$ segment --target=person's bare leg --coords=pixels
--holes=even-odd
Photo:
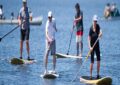
[[[53,71],[55,71],[56,65],[56,57],[57,56],[53,55]]]
[[[20,44],[20,57],[22,60],[22,56],[23,48],[23,41],[21,39]]]
[[[47,50],[44,57],[44,61],[45,69],[45,74],[47,72],[47,68],[48,60],[49,50]]]
[[[100,67],[100,61],[97,61],[97,77],[99,77]]]
[[[93,63],[91,63],[90,66],[90,78],[92,78],[92,73],[93,67]]]
[[[29,53],[30,55],[29,51],[30,52],[29,44],[29,40],[26,40],[26,46],[28,57],[29,60],[30,58]]]
[[[83,49],[83,42],[81,40],[80,44],[79,48],[80,46],[80,52],[79,56],[82,57]]]
[[[77,52],[76,56],[79,56],[79,42],[76,43],[76,48]]]

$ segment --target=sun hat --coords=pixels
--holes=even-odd
[[[93,21],[98,21],[98,16],[96,15],[93,16]]]

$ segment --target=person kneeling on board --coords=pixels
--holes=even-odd
[[[55,18],[53,18],[52,11],[49,11],[48,14],[48,19],[46,23],[46,29],[45,30],[46,34],[45,32],[46,36],[46,50],[44,58],[45,69],[45,73],[44,71],[45,75],[47,73],[47,69],[48,57],[50,51],[51,51],[51,55],[53,55],[53,71],[55,74],[56,60],[56,55],[55,57],[56,51],[56,45],[55,36],[55,32],[57,32]]]
[[[22,59],[23,45],[24,40],[26,40],[26,47],[28,56],[28,60],[31,60],[33,59],[30,59],[29,52],[30,48],[29,47],[29,39],[30,29],[30,25],[29,18],[32,22],[32,18],[30,17],[33,17],[29,15],[29,10],[27,6],[27,1],[25,0],[23,0],[23,6],[20,10],[18,19],[21,30],[20,28],[21,35],[20,46],[20,59]]]
[[[97,57],[97,78],[99,78],[100,64],[100,52],[99,39],[97,42],[95,46],[93,47],[95,48],[92,48],[99,36],[100,38],[102,36],[102,32],[98,23],[97,24],[98,19],[97,15],[94,15],[93,18],[93,24],[90,29],[88,39],[89,47],[91,51],[91,58],[90,71],[90,76],[92,80],[92,73],[94,61],[94,53],[96,53]]]

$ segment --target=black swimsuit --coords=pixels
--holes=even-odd
[[[100,32],[100,28],[98,24],[97,24],[96,28],[96,32],[93,31],[93,26],[91,26],[89,33],[89,35],[91,39],[90,43],[91,47],[92,47],[97,39]],[[97,61],[100,61],[100,52],[99,41],[98,41],[93,49],[93,51],[91,53],[91,63],[94,63],[94,53],[96,53],[97,59]]]

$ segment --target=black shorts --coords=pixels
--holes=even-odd
[[[25,41],[23,40],[29,40],[30,29],[26,29],[26,30],[21,29],[20,31],[21,33],[21,40]]]
[[[100,58],[100,50],[99,46],[95,46],[95,47],[91,53],[91,63],[94,63],[94,53],[96,53],[97,58],[97,62],[98,61],[102,60]]]

